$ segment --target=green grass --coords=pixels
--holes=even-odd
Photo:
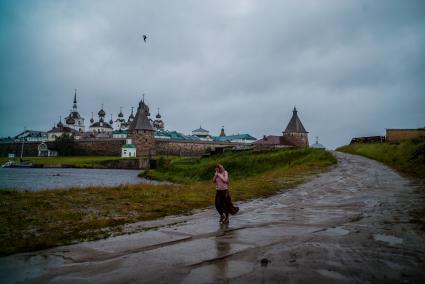
[[[260,152],[247,152],[235,153],[231,152],[207,158],[185,158],[169,160],[163,159],[158,159],[158,169],[145,171],[141,176],[159,180],[165,180],[175,182],[186,182],[210,180],[213,172],[217,163],[221,163],[231,174],[233,179],[243,178],[260,174],[278,168],[283,169],[302,164],[326,162],[330,160],[336,162],[335,158],[331,156],[328,152],[315,149],[283,149],[274,151]]]
[[[64,165],[85,168],[83,167],[93,168],[91,167],[101,168],[105,168],[104,162],[110,160],[118,160],[123,158],[116,156],[69,156],[71,157],[63,156],[57,157],[24,157],[23,160],[34,164],[35,165],[53,165],[57,166],[60,165]],[[0,163],[4,163],[10,159],[2,157],[0,159]],[[19,161],[19,157],[14,160]]]
[[[341,147],[335,150],[347,153],[361,155],[381,162],[401,172],[418,177],[425,177],[425,138],[415,139],[403,141],[399,144],[375,143],[354,144]]]
[[[0,190],[0,254],[5,255],[19,252],[36,250],[88,240],[93,240],[121,233],[124,224],[145,220],[151,220],[169,215],[188,214],[194,209],[208,207],[214,204],[215,187],[211,180],[214,170],[213,165],[218,161],[222,162],[230,174],[230,189],[234,202],[269,196],[280,190],[291,188],[301,183],[308,177],[322,171],[337,162],[335,158],[326,151],[310,149],[290,149],[260,153],[232,153],[205,159],[190,159],[174,158],[170,160],[163,158],[159,171],[149,171],[150,174],[158,174],[182,181],[181,183],[157,185],[126,185],[114,187],[94,187],[83,189],[55,190],[36,192],[21,192]]]

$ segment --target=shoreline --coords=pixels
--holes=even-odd
[[[139,170],[147,168],[149,165],[149,160],[141,160],[138,158],[126,158],[111,156],[61,156],[59,157],[24,157],[21,161],[33,164],[32,166],[27,168],[71,168],[94,169],[129,169]],[[0,159],[0,164],[3,164],[10,160],[10,161],[19,162],[19,158],[9,159],[4,157]]]

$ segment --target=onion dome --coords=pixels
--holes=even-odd
[[[70,117],[72,117],[74,119],[79,119],[80,117],[79,113],[75,111],[73,111],[70,113]]]
[[[133,106],[131,109],[131,113],[128,119],[128,122],[132,122],[134,119],[135,118],[133,112]]]
[[[104,117],[106,113],[105,112],[102,107],[101,109],[98,113],[99,118],[100,117]]]
[[[156,116],[157,119],[161,119],[161,116],[159,112],[159,108],[158,107],[158,112]]]
[[[61,128],[62,126],[63,128],[63,125],[61,121],[61,117],[60,120],[57,125],[57,127]]]
[[[90,123],[94,123],[93,115],[93,111],[91,114],[92,114],[90,121]]]
[[[70,114],[66,120],[66,124],[70,125],[74,125],[75,124],[75,120]]]
[[[122,112],[122,108],[120,108],[120,111],[118,115],[119,118],[123,118],[124,116]]]
[[[109,122],[109,124],[113,125],[111,124],[113,124],[112,115],[111,113],[111,118]]]

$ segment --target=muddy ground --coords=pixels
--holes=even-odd
[[[232,217],[229,226],[219,225],[217,213],[211,208],[190,216],[170,217],[156,221],[133,224],[131,229],[158,228],[99,241],[89,242],[32,253],[21,254],[0,258],[0,282],[7,283],[21,282],[30,283],[285,283],[425,283],[425,232],[412,222],[411,211],[425,208],[425,186],[423,181],[407,179],[380,163],[361,157],[337,153],[338,165],[328,172],[298,187],[278,194],[272,197],[239,204],[241,213]]]

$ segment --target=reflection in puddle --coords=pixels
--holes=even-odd
[[[329,270],[328,270],[321,269],[316,271],[324,277],[331,278],[339,280],[346,280],[346,278],[341,274],[337,272]]]
[[[330,228],[324,231],[327,233],[331,235],[336,235],[341,236],[349,234],[350,231],[344,229],[340,227],[336,227],[334,228]]]
[[[50,255],[44,256],[40,255],[30,256],[23,256],[11,257],[6,257],[0,258],[0,283],[8,283],[25,282],[29,279],[37,277],[42,275],[44,271],[43,270],[42,263],[52,267],[64,265],[64,260],[62,257]]]
[[[374,240],[381,241],[388,243],[388,244],[393,245],[401,244],[404,241],[400,238],[398,238],[394,236],[389,235],[385,235],[377,234],[378,235],[374,235]]]
[[[184,280],[183,283],[208,283],[213,282],[222,281],[226,279],[231,279],[242,275],[248,273],[254,269],[254,264],[249,262],[241,261],[228,261],[224,260],[213,264],[208,265],[193,269],[189,274]]]

